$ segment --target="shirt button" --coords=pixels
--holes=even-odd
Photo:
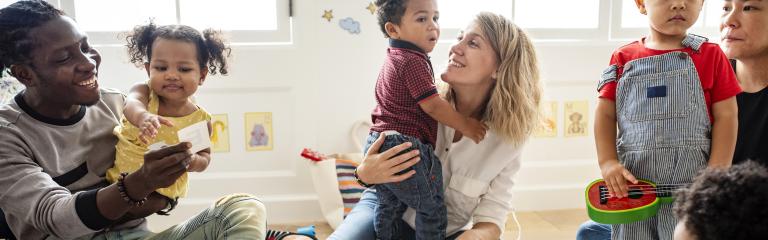
[[[679,58],[682,59],[686,59],[687,57],[687,53],[684,52],[680,52],[678,55]]]
[[[449,148],[445,148],[446,153],[448,150],[449,152]]]

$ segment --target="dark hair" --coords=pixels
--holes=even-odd
[[[684,191],[680,192],[675,203],[675,212],[680,219],[685,219],[687,230],[699,240],[718,239],[762,239],[768,236],[768,190],[768,169],[764,166],[752,161],[732,166],[730,169],[712,170],[707,170],[695,179],[690,188]]]
[[[24,0],[12,4],[4,8],[0,9],[0,72],[5,72],[11,65],[26,62],[30,60],[29,54],[35,46],[34,40],[29,34],[30,30],[44,24],[49,21],[65,15],[61,10],[57,9],[48,3],[42,0]]]
[[[201,69],[207,69],[210,74],[220,73],[226,75],[228,72],[226,59],[230,54],[231,49],[227,46],[220,33],[211,29],[206,29],[202,33],[191,27],[184,25],[172,25],[158,26],[151,22],[149,24],[137,26],[126,37],[128,52],[131,62],[140,67],[146,62],[151,61],[153,43],[158,38],[162,38],[172,40],[178,40],[192,43],[196,45],[197,49],[198,60]]]
[[[376,8],[377,6],[376,14],[380,29],[386,37],[390,37],[387,32],[384,25],[388,22],[399,25],[405,13],[408,0],[376,0],[375,2]]]

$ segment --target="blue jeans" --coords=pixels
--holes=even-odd
[[[418,139],[410,136],[399,134],[388,134],[379,151],[384,151],[406,142],[412,142],[412,147],[398,154],[401,154],[417,148],[420,152],[420,161],[411,167],[398,174],[403,174],[413,169],[416,173],[409,178],[400,182],[394,183],[380,184],[375,186],[379,203],[375,209],[374,225],[377,237],[383,240],[400,239],[399,234],[405,231],[400,223],[403,214],[409,206],[416,211],[416,229],[415,233],[416,239],[444,239],[447,225],[447,215],[444,201],[441,163],[434,153],[433,147],[423,143]],[[378,139],[380,132],[371,132],[367,141],[364,152]]]
[[[346,240],[350,239],[361,240],[375,240],[376,236],[374,228],[374,210],[378,205],[377,192],[368,190],[362,193],[360,200],[342,222],[328,238],[328,240]],[[400,230],[404,230],[400,235],[400,239],[414,239],[415,232],[402,220],[397,224],[402,224]],[[460,231],[455,234],[447,238],[447,240],[453,240],[464,232]]]
[[[576,240],[611,240],[611,225],[607,224],[598,223],[591,220],[589,220],[581,224],[577,232]]]

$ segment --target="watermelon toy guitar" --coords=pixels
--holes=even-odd
[[[606,184],[602,179],[598,179],[589,184],[585,192],[588,215],[594,221],[606,224],[625,224],[644,220],[656,215],[661,203],[670,203],[674,201],[673,194],[678,188],[686,186],[688,184],[656,184],[650,181],[644,180],[638,180],[637,185],[627,181],[629,189],[628,196],[620,199],[611,195],[608,190]]]

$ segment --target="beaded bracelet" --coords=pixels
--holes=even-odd
[[[374,186],[376,184],[368,184],[364,182],[361,180],[360,179],[357,172],[357,167],[354,171],[354,176],[357,182],[357,183],[366,188],[370,188]]]
[[[127,193],[127,189],[125,186],[124,182],[125,178],[128,174],[127,172],[121,172],[117,182],[117,186],[121,196],[125,202],[133,206],[138,207],[144,205],[148,197],[144,197],[144,198],[139,200],[135,200],[128,195]]]

